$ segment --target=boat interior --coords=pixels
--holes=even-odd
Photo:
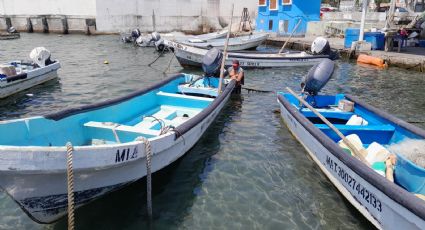
[[[423,138],[377,115],[361,106],[347,100],[343,94],[338,94],[334,96],[321,95],[315,96],[308,96],[305,100],[330,122],[353,143],[367,150],[367,154],[366,159],[375,171],[382,175],[377,169],[382,166],[383,162],[389,155],[388,147],[401,142],[414,139],[424,141]],[[397,155],[397,161],[394,173],[396,183],[397,183],[412,193],[425,194],[425,169],[404,156],[403,152],[390,152]],[[304,107],[292,94],[281,94],[293,105],[312,123],[326,135],[341,146],[341,148],[352,155],[350,149],[342,142],[340,137],[327,125],[309,109]]]
[[[212,86],[204,84],[204,79],[197,79],[192,75],[180,75],[182,76],[158,88],[139,95],[113,100],[109,103],[101,103],[92,107],[59,119],[48,119],[49,116],[7,121],[0,123],[0,133],[10,133],[0,138],[0,145],[19,146],[64,146],[69,141],[75,146],[108,144],[130,142],[141,136],[148,138],[156,137],[162,135],[165,129],[176,127],[191,119],[211,104],[214,99],[209,93],[213,91]],[[192,87],[187,84],[192,84],[196,89],[196,94],[181,91],[180,86]],[[207,94],[202,94],[202,89],[206,90]]]

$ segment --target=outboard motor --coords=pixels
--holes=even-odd
[[[43,67],[52,63],[54,62],[50,59],[51,55],[50,51],[43,47],[35,47],[31,52],[29,56],[34,63],[41,67]]]
[[[334,71],[335,64],[333,60],[327,59],[326,59],[321,62],[315,65],[310,69],[308,73],[303,79],[301,85],[303,92],[307,93],[313,96],[317,95],[319,91],[323,88],[330,79]]]
[[[152,40],[156,42],[160,40],[161,38],[160,34],[159,33],[155,31],[156,32],[152,32],[151,34]]]
[[[9,33],[17,33],[17,30],[12,26],[8,28],[7,31]]]
[[[129,43],[133,42],[133,38],[130,36],[124,36],[120,39],[125,43]]]
[[[329,43],[324,37],[317,37],[313,42],[311,46],[311,52],[315,55],[330,55],[331,53],[331,51]]]
[[[140,30],[136,28],[137,29],[134,29],[131,33],[131,37],[135,40],[139,37],[140,37],[141,34]]]
[[[202,62],[202,68],[205,74],[205,76],[212,77],[219,77],[220,73],[221,64],[222,62],[223,56],[222,52],[219,49],[215,48],[211,48],[204,56]]]
[[[161,52],[164,51],[168,51],[168,47],[166,45],[164,41],[165,40],[161,38],[160,40],[154,42],[155,47],[157,51]]]

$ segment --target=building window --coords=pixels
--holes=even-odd
[[[259,0],[259,6],[266,6],[266,0]]]
[[[273,20],[269,20],[269,30],[273,30]]]
[[[270,0],[270,3],[269,10],[278,10],[278,3],[277,5],[278,1],[279,0]]]
[[[282,0],[282,5],[292,5],[292,0]]]

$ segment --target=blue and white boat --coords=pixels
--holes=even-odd
[[[47,115],[0,122],[0,147],[0,187],[9,194],[32,219],[40,223],[52,223],[67,213],[67,141],[73,144],[73,158],[75,205],[79,207],[107,193],[120,188],[145,176],[147,172],[146,157],[146,139],[150,144],[152,152],[151,159],[151,171],[155,172],[167,166],[185,154],[199,139],[216,117],[228,100],[235,84],[233,80],[224,85],[223,92],[218,95],[217,88],[218,82],[216,78],[207,80],[186,74],[179,74],[140,91],[115,99],[87,106],[67,110]]]
[[[418,159],[424,159],[425,131],[372,106],[352,96],[343,94],[331,95],[318,95],[314,93],[305,95],[305,100],[323,116],[327,118],[334,126],[358,147],[365,150],[367,165],[349,153],[350,149],[345,146],[338,135],[316,115],[309,109],[301,105],[299,99],[292,94],[279,92],[277,96],[282,118],[291,132],[305,148],[310,156],[334,185],[356,209],[360,211],[369,221],[379,229],[425,229],[425,172],[424,165]],[[394,183],[384,177],[389,172],[384,163],[389,154],[395,154],[397,159],[394,169]],[[410,153],[409,149],[416,146],[423,152],[414,159]],[[316,87],[321,82],[315,81]]]
[[[61,67],[59,61],[55,60],[51,60],[49,51],[43,47],[36,47],[30,54],[31,61],[14,61],[0,65],[0,98],[4,98],[37,85],[41,84],[50,80],[57,78],[57,70]]]

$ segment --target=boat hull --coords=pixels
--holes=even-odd
[[[60,67],[60,63],[58,62],[49,65],[41,68],[37,68],[33,70],[26,73],[26,78],[10,82],[0,82],[0,98],[4,98],[21,91],[25,90],[53,79],[57,78],[57,71]]]
[[[256,34],[252,35],[233,38],[229,39],[227,50],[230,51],[234,51],[252,49],[257,47],[258,46],[268,38],[268,34]],[[216,48],[223,50],[224,50],[226,39],[213,39],[203,42],[198,42],[180,41],[178,42],[185,45],[203,49],[207,49]]]
[[[16,147],[0,146],[0,155],[2,159],[0,163],[0,185],[20,206],[34,221],[41,223],[52,223],[67,214],[67,176],[66,169],[67,155],[65,147]],[[81,206],[105,194],[121,188],[128,184],[146,176],[146,157],[145,144],[140,141],[127,142],[127,143],[96,146],[75,146],[73,153],[74,179],[75,203],[77,207]],[[187,122],[176,128],[177,132],[171,132],[149,139],[152,148],[151,171],[156,172],[176,161],[193,147],[206,130],[215,119],[228,100],[235,84],[233,80],[227,86],[222,94],[200,113]]]
[[[239,60],[240,66],[246,68],[266,68],[281,67],[304,66],[311,66],[321,62],[321,61],[330,57],[325,55],[317,56],[312,55],[304,56],[297,56],[293,55],[292,57],[279,57],[265,58],[264,55],[258,55],[246,53],[232,53],[228,53],[228,57],[225,64],[230,66],[233,60],[235,59]],[[198,67],[202,66],[202,60],[204,56],[207,52],[207,50],[197,48],[188,46],[174,42],[167,41],[168,46],[174,47],[174,51],[177,59],[182,66],[193,66]]]
[[[360,162],[358,164],[362,170],[355,170],[340,156],[345,154],[344,152],[338,153],[334,153],[337,151],[342,151],[333,141],[328,138],[318,129],[309,123],[310,122],[298,113],[297,109],[279,95],[278,100],[280,106],[281,116],[283,120],[291,132],[307,151],[310,156],[334,185],[355,208],[359,211],[375,226],[379,229],[424,229],[425,225],[425,220],[389,196],[381,189],[369,182],[372,180],[383,180],[382,183],[385,184],[397,193],[412,196],[402,189],[382,178]],[[363,169],[370,171],[370,178],[365,179],[365,176],[360,173]],[[350,160],[358,161],[355,158]]]

